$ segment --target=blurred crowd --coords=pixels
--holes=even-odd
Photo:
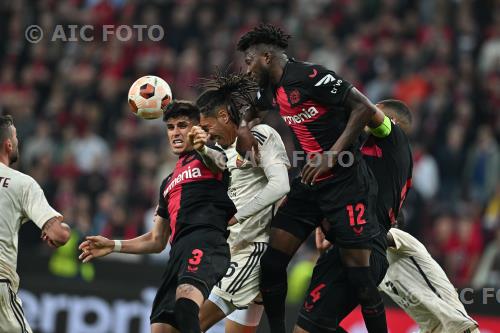
[[[34,177],[42,186],[49,200],[81,236],[97,233],[112,238],[133,238],[149,228],[161,180],[171,172],[177,158],[169,151],[163,122],[139,120],[130,113],[126,95],[130,84],[138,77],[148,74],[158,75],[170,83],[175,98],[194,99],[199,92],[196,87],[199,78],[209,75],[217,66],[244,69],[242,56],[235,51],[236,42],[243,32],[263,21],[279,25],[293,36],[288,52],[290,56],[324,65],[351,82],[374,102],[387,98],[404,100],[413,112],[414,124],[411,136],[414,156],[413,188],[406,202],[407,229],[423,241],[457,286],[500,286],[500,2],[493,0],[333,0],[254,0],[232,1],[158,0],[154,1],[126,0],[7,0],[0,3],[0,112],[14,115],[21,144],[21,160],[16,167]],[[136,35],[125,42],[111,36],[103,42],[99,26],[161,25],[165,33],[161,41],[144,40],[139,42]],[[93,41],[72,41],[50,38],[58,25],[62,25],[69,37],[68,25],[95,26]],[[25,28],[33,24],[40,25],[45,36],[39,43],[29,43],[25,37]],[[299,259],[314,257],[312,246],[305,246]],[[287,147],[294,145],[286,134]],[[276,116],[272,121],[283,128]]]

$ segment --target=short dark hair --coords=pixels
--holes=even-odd
[[[200,112],[197,106],[192,102],[184,100],[174,100],[165,107],[163,114],[163,121],[166,122],[170,119],[179,117],[184,116],[188,118],[198,124],[200,120]]]
[[[413,118],[411,112],[409,108],[403,101],[394,99],[387,99],[379,102],[376,104],[381,104],[395,111],[399,119],[404,122],[409,126],[411,126]]]
[[[288,40],[292,37],[284,32],[280,28],[270,24],[265,24],[261,23],[256,27],[253,30],[249,31],[242,36],[238,42],[237,46],[237,50],[244,52],[253,45],[262,44],[270,45],[279,48],[277,49],[285,50],[288,46]]]
[[[257,84],[249,76],[242,73],[229,73],[226,71],[219,69],[209,78],[203,78],[198,87],[206,89],[197,99],[196,104],[199,108],[201,113],[205,115],[215,116],[215,110],[217,106],[225,105],[232,121],[238,125],[240,122],[240,112],[243,107],[248,106],[252,106],[255,99],[255,95],[258,89]]]
[[[14,125],[13,118],[9,115],[3,115],[5,116],[0,116],[0,142],[3,143],[6,139],[11,138],[12,138],[12,130],[10,127]]]

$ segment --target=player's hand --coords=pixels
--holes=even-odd
[[[319,252],[322,253],[323,253],[331,247],[332,245],[328,240],[327,241],[323,232],[319,226],[318,228],[316,228],[315,238],[316,246]]]
[[[41,238],[49,247],[53,248],[57,248],[59,246],[55,242],[51,240],[47,234],[43,233],[42,232]]]
[[[201,150],[207,143],[209,136],[207,132],[203,130],[200,126],[193,126],[191,130],[188,134],[188,137],[189,141],[195,150]]]
[[[236,217],[233,216],[229,221],[228,224],[228,226],[232,226],[238,223],[238,219],[237,221]]]
[[[88,236],[85,241],[80,244],[79,249],[83,252],[79,257],[80,261],[81,260],[85,263],[95,258],[105,256],[112,252],[114,248],[114,241],[106,238],[102,236]]]
[[[327,172],[334,166],[336,162],[336,158],[334,158],[333,154],[319,154],[319,153],[309,158],[301,173],[302,183],[310,185],[314,185],[318,177]]]

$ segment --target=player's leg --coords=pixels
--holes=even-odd
[[[249,304],[247,309],[236,310],[227,316],[226,325],[225,332],[228,333],[252,333],[256,332],[262,316],[264,309],[263,305],[253,303]]]
[[[346,277],[352,292],[356,295],[359,302],[368,332],[382,333],[387,332],[387,326],[383,301],[371,273],[370,260],[374,239],[380,235],[379,226],[375,212],[378,187],[373,175],[361,160],[356,171],[351,177],[333,186],[323,186],[320,197],[320,204],[328,223],[325,235],[329,241],[339,246],[342,264],[345,268]]]
[[[309,288],[302,307],[299,313],[296,325],[294,332],[307,332],[311,333],[334,332],[346,332],[339,325],[343,318],[357,306],[357,300],[353,297],[348,280],[347,281],[345,268],[341,264],[340,252],[338,247],[335,246],[319,258],[313,272]]]
[[[179,333],[179,331],[175,329],[175,328],[168,324],[162,323],[155,323],[151,325],[151,333]]]
[[[201,330],[204,332],[221,320],[226,317],[227,314],[231,312],[230,307],[226,303],[226,302],[219,297],[210,294],[209,299],[204,302],[201,308],[199,316]],[[215,296],[217,300],[213,300]],[[226,311],[222,310],[226,308]]]
[[[1,279],[0,282],[0,332],[11,333],[16,333],[20,332],[27,333],[32,333],[31,329],[25,317],[22,309],[21,302],[12,289],[10,288],[8,280]]]
[[[260,287],[266,313],[272,333],[285,333],[285,300],[287,292],[287,267],[291,259],[302,243],[306,239],[319,223],[323,217],[320,210],[315,201],[315,193],[297,179],[293,183],[287,199],[279,209],[277,214],[273,220],[269,245],[261,260],[261,283]]]
[[[314,332],[310,332],[296,325],[294,328],[293,333],[312,333]],[[341,327],[340,326],[336,328],[335,333],[349,333]]]
[[[351,286],[357,296],[368,332],[387,332],[387,328],[384,304],[380,294],[377,288],[377,283],[374,279],[371,273],[370,261],[371,251],[367,249],[351,249],[341,248],[341,254],[342,260],[346,268],[347,276]]]
[[[225,333],[255,333],[257,330],[257,326],[247,326],[228,320],[226,321],[225,329]]]
[[[202,305],[209,296],[210,292],[216,283],[221,280],[226,273],[229,266],[230,251],[226,239],[222,233],[217,231],[202,230],[191,236],[184,246],[186,255],[183,259],[183,265],[180,271],[176,293],[175,311],[175,316],[177,327],[182,333],[201,332],[200,327],[199,312]]]
[[[200,290],[194,285],[187,283],[183,283],[178,286],[176,292],[176,300],[174,308],[175,317],[178,328],[183,333],[201,333],[199,318],[199,310],[204,301],[204,296],[201,290]]]

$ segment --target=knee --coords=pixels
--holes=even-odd
[[[183,298],[194,300],[193,301],[199,305],[203,304],[204,298],[203,293],[197,288],[194,286],[190,284],[186,283],[179,285],[176,290],[176,299],[180,299]]]

